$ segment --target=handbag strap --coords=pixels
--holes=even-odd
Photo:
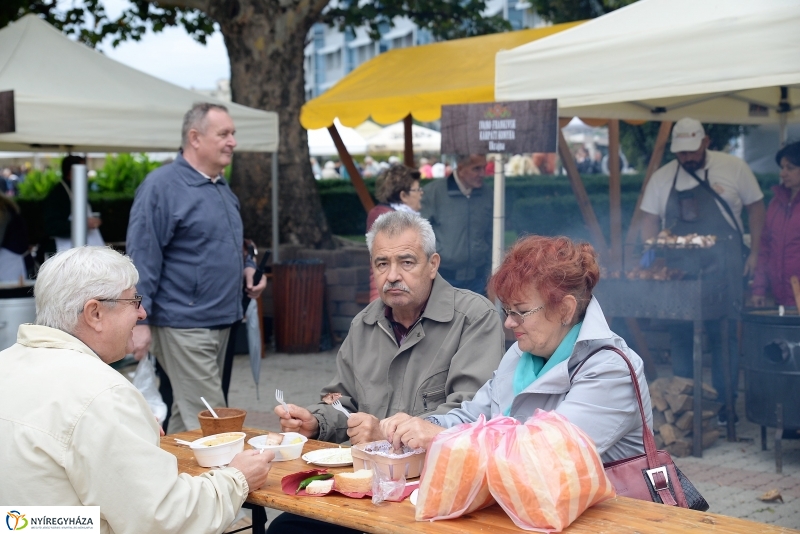
[[[677,506],[677,502],[669,491],[666,470],[658,461],[658,455],[653,433],[647,424],[639,384],[632,364],[627,356],[618,348],[610,345],[606,345],[599,348],[590,353],[576,368],[570,378],[570,384],[585,363],[593,356],[599,352],[606,350],[614,352],[623,358],[628,368],[632,381],[642,423],[642,435],[648,467],[648,474],[654,487],[665,505]],[[678,484],[676,480],[673,485]]]

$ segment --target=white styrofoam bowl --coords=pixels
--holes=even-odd
[[[243,432],[229,432],[227,433],[217,434],[204,437],[193,441],[190,447],[194,453],[196,460],[201,467],[210,467],[227,465],[239,453],[243,451],[244,447],[244,439],[247,435]],[[232,436],[233,434],[238,438],[235,440],[217,445],[207,446],[204,443],[223,436]]]
[[[266,445],[267,435],[257,436],[248,440],[248,444],[257,449],[267,451],[272,451],[276,454],[274,461],[284,461],[296,459],[301,456],[304,445],[308,440],[304,435],[293,432],[282,433],[284,437],[281,445],[276,445],[270,446]]]

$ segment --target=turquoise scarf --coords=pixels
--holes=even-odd
[[[566,360],[571,356],[573,349],[578,337],[582,322],[577,323],[579,324],[574,325],[560,343],[553,355],[548,359],[525,352],[522,355],[516,368],[513,382],[514,398],[528,387],[541,376],[560,363]],[[505,411],[504,415],[508,416],[510,414],[511,404]]]

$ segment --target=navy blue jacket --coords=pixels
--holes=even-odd
[[[243,228],[238,200],[222,177],[213,183],[194,168],[179,154],[175,161],[151,172],[137,190],[131,211],[127,234],[127,251],[141,275],[136,291],[143,296],[142,304],[149,315],[143,323],[176,328],[203,328],[231,324],[243,317],[241,301],[244,263],[242,250]]]

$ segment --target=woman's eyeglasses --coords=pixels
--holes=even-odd
[[[134,303],[137,310],[140,308],[142,300],[142,295],[136,294],[134,298],[126,299],[95,299],[101,302],[130,302]]]
[[[524,323],[526,317],[530,316],[545,308],[544,306],[540,306],[529,311],[521,313],[510,309],[505,308],[501,308],[503,313],[506,318],[510,318],[515,324],[520,325]]]
[[[423,189],[420,187],[416,187],[418,188],[411,188],[410,187],[409,192],[423,192]]]

